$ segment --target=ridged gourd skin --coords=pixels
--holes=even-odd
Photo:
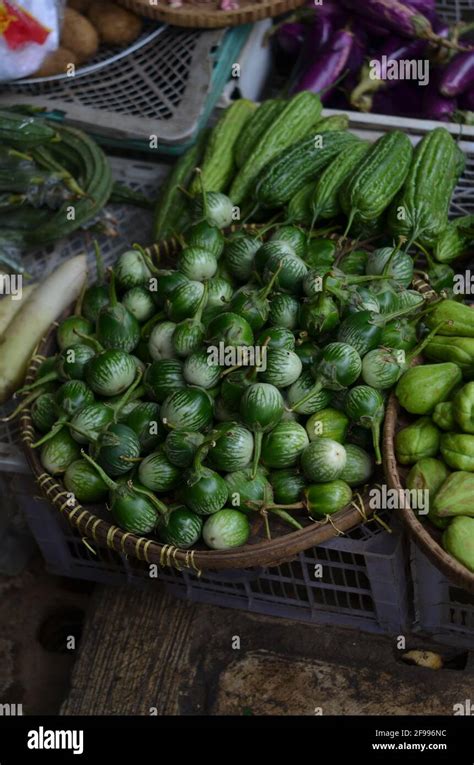
[[[303,139],[292,144],[281,152],[266,166],[257,180],[256,200],[265,207],[271,208],[284,205],[312,178],[316,179],[321,169],[327,166],[330,161],[339,154],[341,150],[349,145],[358,143],[358,139],[352,134],[345,131],[332,131],[324,132],[319,135],[315,133]]]
[[[251,192],[255,179],[263,168],[278,154],[292,144],[310,133],[311,129],[318,121],[322,107],[319,96],[304,90],[289,101],[283,110],[255,144],[252,151],[232,183],[229,193],[230,198],[234,205],[239,205]]]
[[[339,199],[343,210],[348,218],[350,228],[353,222],[363,223],[376,220],[390,204],[403,185],[409,171],[413,153],[410,141],[406,135],[400,131],[396,130],[385,134],[374,143],[363,158],[347,183],[341,190]]]
[[[389,230],[396,236],[406,236],[409,240],[413,238],[430,247],[435,244],[436,240],[448,224],[448,213],[452,194],[463,169],[456,143],[445,128],[437,128],[425,135],[415,149],[412,163],[402,190],[391,206],[388,217]]]
[[[223,192],[227,189],[235,170],[234,149],[239,136],[246,123],[257,108],[256,104],[246,99],[240,99],[227,108],[223,115],[213,129],[206,147],[201,167],[201,176],[196,175],[190,187],[190,193],[194,196],[201,193],[202,188],[208,192]]]
[[[271,126],[288,103],[282,99],[270,99],[265,101],[257,108],[246,122],[239,135],[234,148],[234,155],[235,163],[238,168],[242,167],[253,150],[257,142],[260,138]]]
[[[339,192],[342,186],[356,168],[369,149],[369,144],[365,142],[355,142],[342,150],[325,169],[319,177],[314,188],[310,204],[318,218],[328,219],[337,216],[340,211]]]

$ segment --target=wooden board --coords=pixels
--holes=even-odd
[[[198,28],[218,28],[242,25],[255,22],[263,19],[280,15],[303,5],[302,0],[263,0],[251,3],[242,0],[239,8],[229,11],[219,10],[219,2],[210,1],[208,7],[199,6],[185,3],[182,7],[173,7],[167,4],[167,0],[158,0],[157,3],[152,3],[148,0],[118,0],[119,4],[141,15],[176,26]]]

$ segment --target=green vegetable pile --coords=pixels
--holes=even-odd
[[[338,242],[308,234],[296,226],[271,224],[261,230],[241,229],[226,235],[222,231],[231,221],[232,205],[226,196],[210,192],[198,196],[194,208],[195,222],[188,228],[175,269],[158,268],[138,245],[122,254],[106,280],[97,250],[99,280],[81,296],[74,314],[60,323],[56,333],[59,353],[41,364],[35,381],[24,389],[40,437],[36,443],[44,470],[53,475],[64,475],[65,486],[81,504],[107,501],[115,522],[127,532],[156,535],[163,541],[186,549],[202,538],[211,549],[226,549],[247,543],[252,521],[263,509],[269,535],[274,516],[298,530],[307,517],[323,520],[352,502],[353,488],[369,482],[375,462],[380,463],[380,432],[386,395],[417,352],[416,324],[425,301],[417,292],[407,289],[413,275],[413,261],[396,247],[368,251],[346,241]]]
[[[408,413],[419,416],[412,423],[398,432],[395,443],[396,457],[401,464],[412,466],[405,482],[410,490],[427,490],[429,494],[429,507],[428,520],[443,532],[443,545],[448,552],[470,570],[474,572],[474,389],[474,309],[451,300],[446,300],[436,306],[426,323],[437,331],[422,352],[429,362],[412,368],[403,375],[397,385],[396,394],[402,406]]]

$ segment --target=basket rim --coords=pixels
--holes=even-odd
[[[415,543],[434,565],[454,584],[469,592],[474,594],[474,572],[470,572],[466,567],[446,552],[430,533],[427,527],[420,522],[407,502],[407,507],[396,509],[397,514]],[[394,443],[397,423],[402,409],[394,392],[390,396],[386,411],[383,433],[383,461],[384,471],[390,488],[401,491],[405,488],[402,483],[395,453]]]
[[[373,512],[366,502],[363,511],[350,504],[324,521],[315,521],[301,530],[294,530],[273,539],[224,551],[210,550],[185,550],[163,544],[150,537],[143,537],[124,531],[113,524],[103,520],[71,498],[60,478],[49,475],[42,466],[37,451],[31,448],[35,435],[29,406],[20,415],[20,436],[27,461],[44,496],[87,538],[101,546],[106,546],[118,552],[131,555],[146,562],[190,569],[195,571],[243,568],[276,564],[293,559],[299,552],[327,541],[352,529],[371,518]],[[39,363],[50,345],[57,324],[54,322],[36,350],[28,366],[26,384],[33,380]],[[173,237],[150,246],[146,249],[157,264],[161,258],[177,254],[181,246],[179,240]],[[244,226],[232,226],[226,231],[257,230],[261,227],[257,223]],[[69,315],[72,307],[64,315]]]
[[[120,5],[141,15],[176,26],[207,29],[229,27],[252,23],[267,18],[276,16],[291,11],[304,4],[304,0],[263,0],[259,2],[243,2],[242,7],[229,11],[205,9],[187,5],[175,8],[157,4],[151,5],[148,0],[118,0]]]

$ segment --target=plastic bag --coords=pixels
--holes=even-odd
[[[13,80],[26,77],[38,70],[47,54],[57,49],[59,45],[60,30],[64,0],[0,0],[0,81]]]

